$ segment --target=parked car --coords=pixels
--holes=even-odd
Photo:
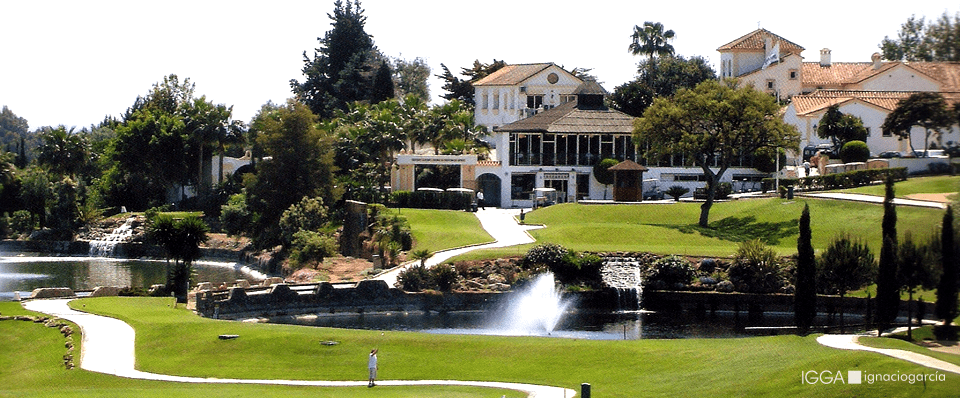
[[[880,158],[898,158],[902,157],[901,153],[897,151],[883,151],[885,152],[881,152],[878,156]]]

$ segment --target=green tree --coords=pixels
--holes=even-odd
[[[801,333],[805,333],[813,323],[816,313],[817,300],[816,287],[816,262],[814,249],[812,245],[812,234],[810,226],[810,217],[809,206],[805,204],[799,222],[799,235],[797,243],[797,256],[794,307],[795,322]]]
[[[817,133],[819,138],[824,139],[831,139],[834,148],[838,150],[846,143],[854,140],[861,141],[866,141],[867,135],[867,131],[859,117],[853,115],[843,114],[839,109],[839,105],[831,105],[827,110],[817,126]]]
[[[913,307],[913,294],[922,286],[931,286],[932,274],[928,264],[937,262],[929,244],[914,241],[909,231],[898,245],[897,256],[897,268],[898,274],[897,278],[899,286],[908,292],[908,327],[907,332],[908,340],[912,340]]]
[[[680,88],[692,88],[703,81],[716,79],[714,71],[703,57],[696,56],[688,59],[681,56],[669,56],[660,58],[655,61],[647,59],[640,61],[638,69],[638,76],[633,80],[615,88],[609,99],[611,107],[638,118],[656,97],[668,97],[674,95]]]
[[[254,242],[260,247],[269,247],[280,243],[281,233],[278,223],[283,212],[305,197],[321,197],[324,203],[332,203],[338,198],[333,183],[333,161],[332,138],[316,126],[316,117],[305,104],[289,100],[285,106],[259,113],[252,124],[259,147],[263,149],[264,160],[257,163],[257,174],[246,181],[248,207],[253,215]]]
[[[201,257],[200,245],[208,240],[208,228],[199,217],[191,215],[181,219],[174,219],[170,214],[158,214],[148,223],[148,234],[151,240],[164,248],[168,260],[173,258],[174,266],[168,273],[166,288],[176,296],[178,302],[185,302],[192,275],[192,263]]]
[[[321,198],[315,198],[303,197],[300,202],[290,206],[287,210],[283,212],[279,221],[282,237],[282,242],[286,247],[293,243],[295,234],[302,231],[318,231],[325,227],[329,221],[328,211]]]
[[[406,60],[399,58],[394,58],[392,63],[394,75],[394,84],[396,91],[396,98],[403,98],[405,102],[408,95],[413,95],[425,103],[430,100],[430,95],[428,81],[431,71],[427,61],[422,58],[418,57],[411,60]]]
[[[64,125],[57,128],[40,132],[41,145],[38,149],[38,163],[55,174],[61,176],[75,177],[85,166],[90,156],[90,149],[85,137],[74,132],[73,127],[68,131]]]
[[[296,98],[306,104],[313,113],[324,119],[333,116],[336,109],[347,111],[347,104],[357,101],[368,100],[369,73],[372,69],[371,63],[375,56],[375,48],[372,36],[365,32],[366,16],[359,0],[348,1],[336,0],[334,4],[333,14],[328,14],[332,28],[326,32],[323,38],[318,38],[320,46],[315,52],[312,59],[304,52],[304,66],[302,70],[305,79],[302,83],[293,78],[289,83]]]
[[[938,138],[942,136],[942,130],[949,128],[955,123],[955,118],[949,111],[945,100],[940,93],[932,92],[919,92],[911,95],[907,98],[900,101],[896,109],[887,115],[881,127],[884,131],[897,135],[901,139],[907,139],[912,153],[914,151],[911,130],[914,126],[923,128],[925,133],[924,149],[929,149],[929,141],[932,134],[936,134]]]
[[[663,24],[659,22],[653,22],[647,21],[641,26],[635,25],[631,37],[632,41],[627,50],[634,55],[647,55],[651,60],[655,57],[666,57],[674,54],[674,47],[669,42],[676,36],[673,30],[664,30]]]
[[[604,199],[606,199],[608,186],[614,183],[614,173],[608,169],[620,163],[616,159],[606,158],[596,164],[593,169],[593,174],[595,178],[600,184],[604,185]]]
[[[457,100],[471,108],[475,106],[474,92],[473,83],[506,66],[505,61],[494,59],[491,63],[487,64],[475,60],[471,68],[461,68],[461,74],[467,78],[463,79],[452,74],[445,64],[440,64],[445,73],[436,76],[445,82],[442,88],[448,93],[440,96],[449,101]]]
[[[917,19],[916,15],[911,16],[901,27],[896,39],[884,38],[880,45],[884,59],[895,61],[907,61],[911,62],[922,61],[942,61],[953,62],[960,61],[960,14],[950,16],[945,12],[936,20],[928,23],[924,17]]]
[[[369,99],[370,103],[375,104],[391,98],[395,98],[395,87],[393,79],[393,73],[390,66],[386,61],[382,61],[380,65],[377,69],[372,82],[371,93]]]
[[[761,149],[782,147],[796,150],[799,145],[799,134],[795,127],[784,122],[775,98],[749,87],[736,87],[730,83],[710,80],[701,83],[692,89],[682,89],[672,98],[658,98],[644,113],[643,117],[636,120],[634,127],[634,141],[638,144],[650,145],[646,155],[648,159],[657,159],[666,155],[683,155],[702,170],[707,181],[707,199],[701,207],[699,226],[708,227],[709,212],[714,202],[721,177],[741,155],[754,153]]]
[[[897,216],[896,207],[893,201],[894,197],[894,179],[889,175],[885,182],[885,198],[883,203],[884,211],[882,222],[882,244],[880,255],[877,282],[876,311],[876,321],[881,332],[895,320],[899,307],[899,287],[897,281],[897,232],[896,228]]]
[[[17,115],[5,105],[0,109],[0,145],[8,152],[15,154],[14,164],[19,168],[25,168],[27,164],[26,152],[24,143],[29,132],[29,126],[27,120]]]
[[[867,245],[844,234],[833,240],[817,261],[818,271],[817,269],[818,283],[822,291],[827,294],[836,294],[843,298],[847,292],[859,289],[873,282],[876,271],[876,265],[874,258]],[[842,331],[843,325],[843,307],[840,306],[840,325]]]
[[[941,228],[940,254],[942,273],[936,294],[935,315],[943,322],[942,329],[947,332],[940,335],[945,335],[955,340],[955,332],[951,333],[951,323],[958,315],[958,277],[960,277],[960,266],[958,260],[954,230],[952,206],[948,206],[944,215]]]

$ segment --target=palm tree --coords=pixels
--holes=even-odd
[[[670,56],[674,54],[674,47],[667,42],[674,38],[675,34],[673,30],[664,31],[663,23],[646,21],[642,26],[635,26],[633,34],[631,36],[632,42],[627,49],[634,55],[644,54],[648,56],[652,62],[654,56]]]
[[[81,170],[88,160],[90,152],[89,145],[84,137],[74,132],[74,128],[68,129],[62,125],[54,129],[43,131],[40,135],[42,143],[38,149],[38,162],[48,167],[53,173],[63,176],[75,176]]]

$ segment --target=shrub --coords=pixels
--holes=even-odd
[[[655,261],[646,269],[641,273],[642,284],[646,287],[654,289],[671,289],[683,285],[689,284],[695,274],[694,268],[690,262],[677,256],[667,256],[659,259]]]
[[[732,192],[733,192],[733,188],[731,183],[727,182],[724,182],[719,184],[718,188],[715,195],[715,199],[727,199]]]
[[[451,291],[458,281],[459,275],[452,265],[448,264],[441,264],[433,267],[428,270],[429,282],[430,287],[443,292],[447,292]]]
[[[563,262],[569,251],[565,248],[557,244],[547,243],[531,248],[526,254],[523,259],[523,266],[526,268],[531,268],[536,265],[544,265],[552,269]]]
[[[227,203],[221,206],[221,212],[220,216],[221,226],[224,232],[231,236],[238,236],[249,229],[252,224],[252,215],[247,206],[245,194],[240,193],[233,195],[229,198]]]
[[[840,151],[841,160],[845,163],[856,162],[866,162],[870,156],[870,152],[869,148],[865,142],[857,140],[853,140],[844,144]]]
[[[16,233],[22,234],[32,232],[37,226],[36,218],[27,210],[16,210],[10,218],[10,228]]]
[[[324,205],[322,199],[318,197],[314,198],[303,197],[298,203],[290,206],[287,210],[283,212],[279,221],[279,225],[281,232],[281,239],[285,246],[291,245],[294,239],[294,235],[300,231],[317,231],[324,227],[329,220],[327,209]]]
[[[738,291],[757,293],[769,293],[778,291],[785,281],[783,273],[774,250],[765,245],[760,239],[741,242],[734,257],[734,261],[728,270],[728,275]]]
[[[295,268],[301,268],[310,263],[321,263],[326,258],[335,255],[337,251],[336,239],[332,236],[314,231],[298,231],[293,236],[290,255],[291,265]]]
[[[679,201],[680,197],[686,194],[690,191],[689,189],[678,185],[674,185],[676,186],[672,186],[665,191],[665,194],[674,198],[675,201]]]
[[[397,278],[396,288],[398,287],[405,291],[417,292],[429,287],[430,276],[425,266],[415,265],[400,272]]]

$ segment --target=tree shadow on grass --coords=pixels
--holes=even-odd
[[[690,234],[699,233],[703,236],[729,241],[738,242],[759,239],[768,245],[778,245],[781,239],[799,234],[798,219],[779,222],[757,222],[755,215],[743,217],[729,217],[713,222],[706,228],[702,227],[697,224],[681,225],[658,225],[662,227],[675,229],[681,232]]]

